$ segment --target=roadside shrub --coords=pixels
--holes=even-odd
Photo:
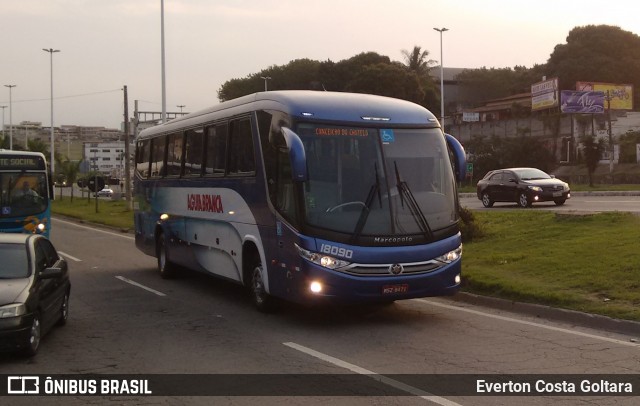
[[[465,243],[473,241],[474,238],[481,238],[486,234],[480,225],[476,220],[471,210],[465,207],[460,207],[459,212],[461,220],[460,226],[462,241]]]

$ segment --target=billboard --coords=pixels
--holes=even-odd
[[[594,82],[576,82],[576,90],[581,91],[602,91],[605,95],[609,94],[610,100],[610,108],[616,110],[633,110],[633,85],[629,84],[617,84]],[[604,105],[607,107],[608,103]]]
[[[579,91],[561,90],[561,103],[560,107],[562,113],[594,114],[599,114],[604,113],[605,94],[600,91]]]
[[[555,107],[558,107],[558,78],[553,78],[551,79],[542,81],[531,85],[532,105],[532,111],[547,109]]]

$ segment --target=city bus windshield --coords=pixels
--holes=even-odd
[[[447,149],[442,133],[439,129],[385,129],[332,126],[306,123],[298,125],[297,132],[304,144],[308,171],[308,180],[304,185],[304,209],[306,223],[316,228],[351,234],[351,239],[372,238],[379,244],[397,242],[409,243],[433,239],[433,231],[453,226],[457,221],[455,186]]]
[[[28,216],[41,213],[47,209],[48,203],[48,193],[45,173],[34,173],[18,171],[14,172],[0,172],[0,216],[3,218]]]

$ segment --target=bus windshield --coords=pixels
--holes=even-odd
[[[0,172],[0,204],[1,208],[0,217],[4,218],[20,216],[28,216],[41,213],[47,209],[48,205],[48,192],[47,181],[45,173],[30,173],[19,171],[14,172]]]
[[[444,138],[440,129],[386,129],[334,126],[304,123],[297,126],[297,132],[304,143],[308,170],[308,180],[304,186],[304,211],[307,224],[322,229],[350,234],[352,238],[365,237],[372,238],[379,243],[392,242],[409,243],[433,239],[433,232],[456,224],[458,219],[455,195],[455,182],[452,176],[451,166]],[[417,235],[425,238],[411,238]]]

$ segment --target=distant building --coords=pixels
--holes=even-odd
[[[83,145],[83,165],[81,165],[82,172],[86,173],[93,170],[97,170],[105,176],[109,177],[122,179],[124,175],[124,165],[125,141],[116,141],[114,142],[85,142]]]

